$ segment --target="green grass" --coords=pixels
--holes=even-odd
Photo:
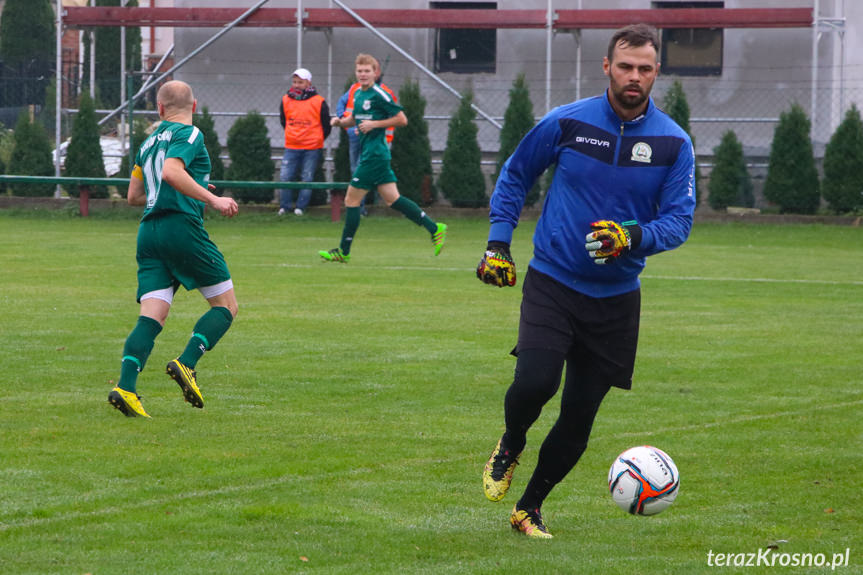
[[[543,507],[554,541],[537,543],[511,533],[507,521],[511,505],[527,482],[540,444],[556,415],[556,398],[533,428],[510,495],[500,504],[487,503],[479,486],[482,466],[503,428],[503,396],[511,378],[521,289],[491,289],[473,276],[488,231],[486,221],[452,220],[447,248],[435,259],[426,234],[403,219],[364,219],[349,265],[319,264],[315,251],[336,246],[342,226],[324,220],[244,216],[232,221],[209,219],[207,228],[229,260],[241,313],[225,339],[198,364],[206,410],[191,409],[162,369],[181,349],[206,305],[197,293],[181,292],[138,385],[152,420],[126,419],[108,405],[106,395],[117,376],[123,343],[135,321],[135,219],[119,216],[90,218],[0,213],[0,573],[20,574],[515,573],[659,573],[772,572],[778,568],[708,567],[707,553],[751,553],[779,541],[779,552],[834,554],[850,549],[850,566],[835,572],[863,573],[863,457],[863,228],[810,226],[697,225],[689,242],[677,251],[652,257],[643,276],[643,310],[639,354],[632,392],[612,391],[601,408],[587,453]],[[681,495],[669,510],[652,518],[628,517],[613,504],[605,486],[612,457],[632,445],[653,443],[670,453],[681,470]],[[513,250],[522,280],[530,255],[533,222],[522,222]],[[778,571],[821,574],[829,569],[811,567]]]

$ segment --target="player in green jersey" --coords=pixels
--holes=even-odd
[[[110,403],[128,417],[150,417],[144,409],[136,392],[136,381],[168,316],[175,292],[182,284],[187,290],[198,289],[212,307],[195,324],[192,336],[182,354],[167,364],[166,373],[179,384],[186,401],[199,408],[203,408],[203,399],[197,384],[195,367],[204,352],[213,348],[229,328],[238,310],[232,280],[223,256],[209,237],[203,226],[204,207],[208,206],[227,217],[237,215],[238,207],[233,199],[212,194],[214,187],[208,183],[211,166],[201,131],[191,123],[197,103],[190,87],[183,82],[169,81],[158,90],[157,103],[161,122],[155,132],[144,141],[136,156],[127,198],[129,204],[145,206],[137,237],[138,288],[137,299],[140,304],[140,315],[124,346],[120,380],[107,396]]]
[[[356,125],[360,134],[361,154],[345,197],[346,217],[340,247],[318,253],[324,261],[347,263],[350,258],[351,245],[360,223],[361,202],[367,193],[376,187],[379,194],[386,204],[429,231],[435,251],[435,256],[439,254],[446,240],[447,226],[433,221],[415,202],[399,195],[396,183],[397,179],[390,166],[391,154],[386,142],[386,128],[407,126],[407,119],[400,105],[396,104],[390,95],[375,83],[377,61],[370,55],[360,53],[355,60],[355,73],[361,88],[355,92],[352,116],[348,118],[335,117],[331,121],[331,126],[348,128]]]

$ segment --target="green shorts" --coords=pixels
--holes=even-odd
[[[356,188],[364,190],[373,190],[378,185],[398,181],[390,165],[390,160],[385,158],[360,161],[356,169],[353,174],[350,185]]]
[[[225,259],[214,243],[210,239],[201,221],[182,213],[166,213],[141,222],[137,238],[138,287],[137,300],[143,295],[154,291],[172,288],[176,291],[181,285],[188,290],[215,285],[231,278]]]

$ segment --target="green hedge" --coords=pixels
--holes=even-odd
[[[471,106],[473,99],[473,92],[468,92],[462,99],[456,111],[450,120],[446,147],[443,158],[443,164],[438,185],[445,197],[456,207],[481,207],[489,205],[485,189],[485,179],[481,170],[481,154],[477,139],[478,129],[474,121],[476,114]]]
[[[782,113],[772,140],[767,177],[765,181],[764,194],[766,199],[777,206],[782,213],[812,214],[817,211],[820,201],[819,182],[810,137],[810,122],[804,111],[798,104],[794,104],[789,111]]]
[[[227,144],[231,163],[226,172],[226,179],[233,181],[273,181],[275,165],[270,156],[271,152],[270,142],[264,117],[255,110],[238,119],[229,130]],[[243,203],[269,203],[273,197],[273,189],[241,188],[233,188],[233,197]]]

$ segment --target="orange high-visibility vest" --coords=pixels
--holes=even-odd
[[[360,87],[360,83],[356,81],[349,89],[349,93],[345,111],[342,117],[351,117],[354,105],[354,97],[355,93]],[[393,101],[397,103],[397,98],[394,92],[389,87],[384,84],[377,84],[392,97]],[[392,127],[386,129],[386,140],[388,144],[391,144],[394,136],[394,128]]]
[[[320,114],[324,98],[319,95],[315,95],[305,100],[296,100],[285,94],[282,99],[282,103],[285,119],[285,148],[310,150],[323,148],[324,137]]]

